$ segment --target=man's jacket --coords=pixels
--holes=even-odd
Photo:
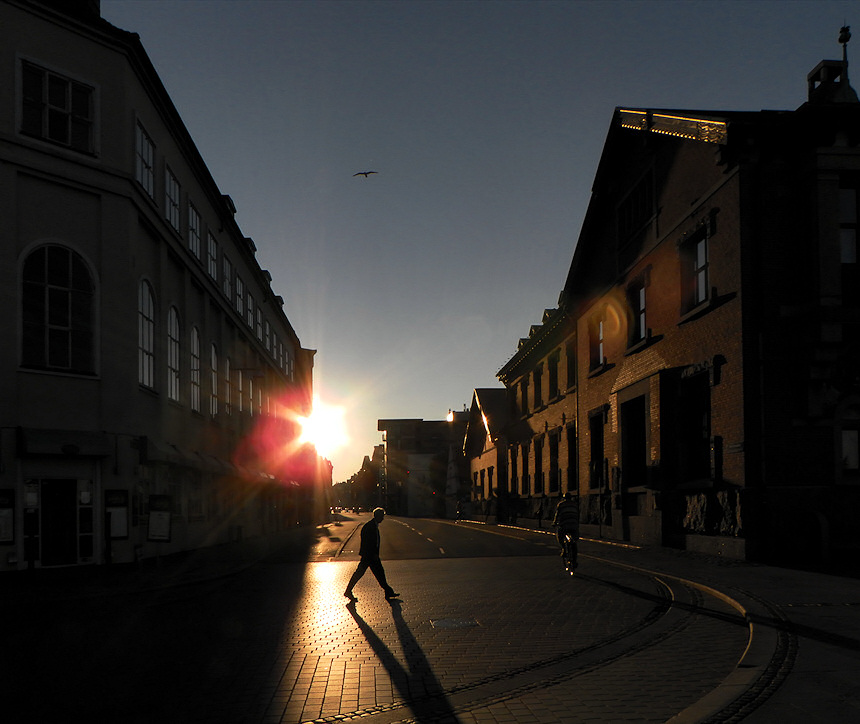
[[[361,530],[360,556],[364,558],[379,558],[380,540],[377,520],[373,519],[364,524]]]

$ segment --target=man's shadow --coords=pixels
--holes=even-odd
[[[373,650],[387,671],[395,687],[410,708],[418,724],[426,724],[444,722],[448,724],[459,724],[459,720],[446,696],[445,691],[436,677],[423,651],[403,617],[400,600],[389,600],[393,619],[406,660],[408,670],[400,663],[389,648],[357,612],[354,602],[349,603],[346,607]]]

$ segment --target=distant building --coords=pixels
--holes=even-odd
[[[384,432],[384,454],[381,503],[391,513],[413,516],[454,517],[457,499],[468,494],[465,461],[462,444],[468,412],[451,412],[448,420],[428,421],[420,419],[378,420],[378,430]]]
[[[495,432],[490,424],[483,449],[478,432],[467,443],[474,473],[492,446],[507,445],[507,480],[497,474],[493,486],[524,499],[523,510],[534,515],[545,495],[552,499],[569,490],[578,496],[584,534],[721,553],[730,556],[824,560],[855,555],[860,543],[855,517],[860,504],[860,146],[860,105],[847,79],[847,61],[823,61],[809,76],[808,101],[794,111],[729,112],[616,108],[596,174],[591,198],[558,308],[547,311],[498,375],[508,392],[515,422]],[[469,431],[476,425],[482,395],[476,394]],[[475,499],[488,489],[477,482]]]
[[[12,0],[0,4],[0,195],[7,213],[0,231],[0,328],[4,342],[0,359],[0,570],[125,561],[269,533],[312,516],[313,487],[330,473],[311,450],[289,448],[297,433],[293,415],[310,411],[314,351],[303,349],[265,270],[256,261],[254,243],[237,227],[233,202],[218,189],[136,35],[117,29],[100,18],[98,2]]]

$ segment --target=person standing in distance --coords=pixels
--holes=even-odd
[[[360,561],[348,584],[343,595],[353,601],[358,599],[353,593],[353,588],[369,568],[385,592],[385,599],[391,599],[399,596],[387,582],[385,572],[380,559],[380,542],[379,525],[385,516],[385,510],[378,506],[373,512],[373,518],[362,526],[360,548]]]

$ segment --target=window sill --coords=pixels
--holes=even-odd
[[[609,363],[605,361],[601,364],[593,368],[588,372],[587,377],[589,379],[598,377],[599,376],[611,369],[615,366],[613,363]]]
[[[683,313],[678,322],[679,326],[688,322],[695,320],[716,309],[735,298],[737,294],[734,292],[723,295],[718,295],[715,286],[711,294],[708,299]]]
[[[649,333],[646,337],[630,345],[625,352],[625,356],[629,356],[637,353],[655,344],[663,339],[663,335],[658,335],[654,336]]]

